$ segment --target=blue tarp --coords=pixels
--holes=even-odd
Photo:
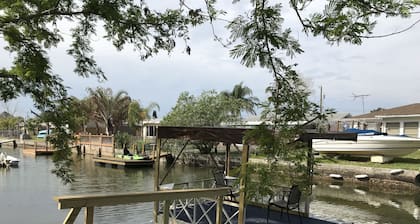
[[[349,133],[357,133],[359,135],[383,135],[384,133],[379,132],[375,130],[363,130],[354,128],[351,128],[344,130],[344,132]]]

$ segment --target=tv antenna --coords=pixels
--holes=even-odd
[[[367,97],[371,95],[369,94],[358,94],[352,93],[354,100],[358,99],[356,98],[361,98],[362,102],[362,108],[364,114],[365,112],[365,97]]]

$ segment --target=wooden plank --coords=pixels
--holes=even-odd
[[[94,212],[94,207],[86,207],[85,214],[85,224],[93,224]]]
[[[123,193],[110,195],[109,193],[105,194],[94,194],[71,196],[60,196],[53,198],[59,203],[58,208],[61,209],[67,209],[81,207],[86,207],[109,206],[123,204],[149,202],[171,200],[206,197],[211,198],[215,198],[218,196],[224,195],[229,193],[229,187],[225,187],[221,188],[195,189],[167,190],[163,191],[143,192]]]
[[[69,212],[63,223],[64,224],[73,224],[77,217],[80,212],[81,208],[79,207],[77,208],[72,208]]]

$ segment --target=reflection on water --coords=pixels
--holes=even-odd
[[[314,188],[311,205],[311,212],[317,216],[326,219],[334,220],[341,223],[392,223],[420,223],[419,206],[418,195],[414,194],[408,195],[403,192],[395,193],[374,192],[369,191],[368,187],[361,187],[357,188],[334,185],[317,185]]]
[[[50,157],[35,157],[22,154],[21,150],[5,149],[0,149],[21,159],[20,168],[0,169],[0,216],[1,223],[61,223],[69,210],[57,210],[57,203],[53,200],[54,196],[63,195],[97,193],[117,193],[137,191],[153,191],[153,168],[129,169],[118,169],[94,165],[90,157],[75,157],[74,170],[76,182],[64,186],[57,177],[51,173],[53,163]],[[326,184],[314,186],[310,207],[311,215],[320,218],[341,223],[368,223],[372,224],[393,223],[401,224],[420,223],[419,205],[420,195],[394,194],[379,192],[373,192],[366,188],[354,188],[343,186]],[[152,203],[95,208],[95,223],[152,223]],[[194,180],[208,178],[212,176],[209,168],[178,167],[171,171],[165,182],[188,182]],[[82,224],[83,215],[81,212],[77,221]]]

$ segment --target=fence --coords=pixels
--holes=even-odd
[[[19,138],[19,137],[22,132],[19,130],[0,130],[0,137],[9,138]]]
[[[114,137],[115,136],[97,135],[91,135],[79,134],[77,144],[81,146],[81,148],[82,152],[86,154],[99,155],[113,157],[115,156]]]

